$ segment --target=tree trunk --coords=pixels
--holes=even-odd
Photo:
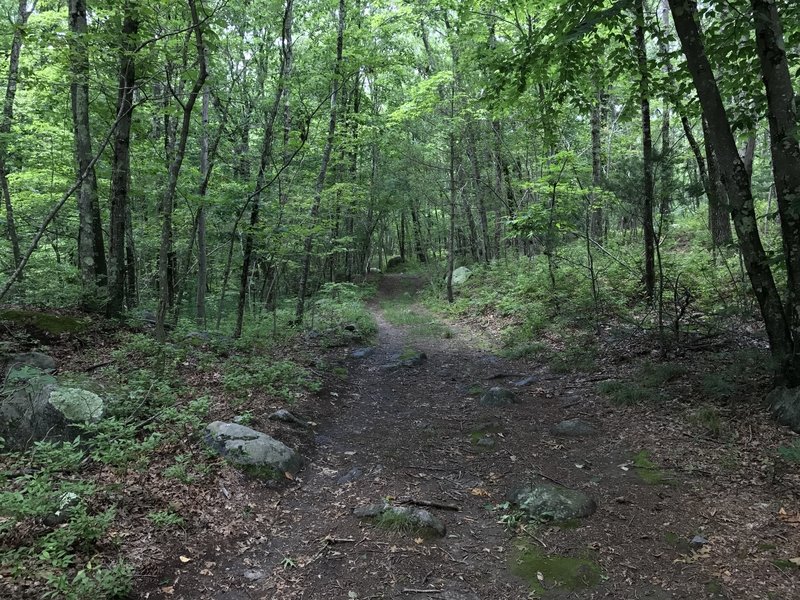
[[[133,110],[133,96],[136,77],[134,55],[139,24],[136,16],[137,8],[132,0],[125,2],[121,42],[118,93],[116,110],[119,120],[115,138],[111,172],[111,201],[109,261],[109,293],[107,311],[110,316],[120,315],[124,309],[126,269],[125,245],[130,175],[130,139]]]
[[[591,137],[592,159],[592,181],[591,204],[590,209],[591,213],[590,226],[588,235],[597,240],[602,240],[604,236],[603,218],[603,208],[597,200],[597,192],[600,187],[602,175],[601,160],[601,123],[602,101],[603,93],[598,88],[591,113]]]
[[[241,337],[247,296],[250,283],[250,272],[253,259],[254,236],[260,217],[260,205],[261,195],[265,184],[266,172],[272,162],[274,126],[281,103],[284,97],[284,89],[287,83],[287,54],[285,50],[287,41],[287,30],[292,23],[293,0],[287,0],[285,8],[281,34],[282,38],[282,46],[280,72],[274,100],[266,117],[263,137],[261,147],[259,170],[256,179],[256,188],[250,198],[252,204],[249,227],[245,237],[243,253],[243,264],[241,272],[239,294],[237,305],[236,323],[233,336],[237,338]]]
[[[788,293],[786,304],[787,314],[790,318],[795,341],[800,343],[800,144],[798,140],[798,128],[797,99],[794,92],[783,37],[782,28],[775,1],[751,0],[761,71],[768,102],[768,119],[770,131],[770,144],[778,209],[783,237],[784,259],[787,273]],[[800,348],[795,348],[796,361],[800,360]]]
[[[161,245],[159,251],[159,300],[156,323],[156,336],[159,341],[164,341],[166,337],[165,323],[168,310],[173,302],[173,279],[170,274],[175,271],[171,266],[174,261],[172,219],[178,180],[185,154],[193,109],[207,78],[207,61],[202,28],[195,0],[187,0],[190,10],[198,63],[198,74],[183,108],[181,127],[173,158],[170,164],[168,181],[161,207],[162,217]]]
[[[200,155],[200,172],[202,179],[200,194],[200,203],[197,218],[198,272],[197,276],[195,318],[199,326],[206,328],[206,298],[208,274],[207,267],[206,222],[205,197],[210,172],[209,159],[209,140],[208,135],[209,113],[209,91],[206,87],[203,92],[202,107],[202,128]]]
[[[327,137],[325,143],[320,170],[316,181],[315,192],[309,217],[309,225],[312,230],[304,239],[304,255],[298,292],[298,298],[296,310],[296,321],[302,322],[305,306],[305,296],[307,292],[314,237],[313,229],[317,224],[319,218],[321,199],[335,136],[337,117],[337,103],[340,81],[346,11],[346,5],[345,0],[339,0],[336,59],[333,73],[330,116]]]
[[[10,52],[5,99],[2,116],[0,120],[0,190],[2,194],[6,212],[6,228],[7,236],[11,244],[15,269],[19,266],[22,260],[20,245],[16,227],[8,180],[7,153],[7,138],[10,134],[13,121],[14,105],[18,82],[20,53],[23,41],[23,30],[33,9],[28,10],[28,0],[19,0],[18,10]]]
[[[89,73],[87,8],[85,0],[69,0],[69,21],[70,35],[68,39],[71,60],[72,78],[70,89],[75,145],[75,155],[78,177],[86,173],[78,191],[79,231],[78,238],[78,259],[83,287],[84,301],[93,305],[97,297],[97,288],[105,283],[105,256],[102,241],[102,230],[99,221],[99,207],[97,195],[97,183],[94,168],[90,166],[93,154],[89,120],[89,90],[88,83]],[[99,250],[96,246],[98,239],[101,243]]]
[[[705,50],[696,16],[696,3],[690,0],[669,0],[677,31],[697,93],[707,120],[711,143],[718,158],[746,270],[763,316],[772,354],[779,368],[779,377],[785,385],[794,386],[800,384],[800,366],[796,358],[790,320],[785,310],[758,232],[750,179],[737,147],[717,83]]]
[[[642,217],[643,222],[645,254],[645,289],[648,302],[652,302],[655,294],[655,247],[656,241],[653,220],[654,191],[653,160],[650,107],[650,78],[647,57],[644,24],[644,11],[643,0],[637,0],[635,4],[636,21],[635,38],[640,81],[639,88],[641,111],[644,181]]]
[[[708,130],[707,120],[703,117],[702,121],[708,168],[709,185],[707,190],[708,200],[708,217],[713,246],[715,249],[727,247],[734,241],[730,222],[730,211],[727,200],[727,192],[721,178],[719,163],[711,142],[711,135]]]

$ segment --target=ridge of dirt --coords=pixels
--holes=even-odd
[[[481,600],[529,598],[794,598],[800,570],[776,566],[775,560],[800,556],[797,523],[782,516],[798,514],[795,479],[777,480],[763,461],[759,440],[774,435],[775,426],[757,414],[739,426],[728,443],[701,437],[667,409],[612,407],[595,393],[595,382],[586,376],[549,374],[543,366],[503,359],[474,347],[474,335],[453,323],[450,338],[422,336],[386,321],[376,301],[371,306],[380,327],[374,354],[365,359],[348,358],[349,349],[340,349],[335,357],[351,367],[348,383],[317,398],[313,413],[319,421],[306,467],[294,483],[282,489],[273,489],[224,468],[217,498],[209,500],[231,517],[231,531],[220,537],[175,539],[176,552],[165,556],[159,570],[139,578],[138,598],[238,600],[253,599],[412,599]],[[520,524],[504,505],[509,489],[536,476],[587,492],[598,502],[598,513],[571,527]],[[555,581],[542,580],[543,591],[532,595],[529,583],[511,573],[519,547],[525,545],[545,554],[587,558],[598,563],[603,575],[597,587],[573,591],[558,588]],[[446,537],[432,541],[383,530],[353,516],[351,509],[386,498],[460,507],[458,511],[429,507],[448,527]],[[512,388],[519,402],[506,407],[480,407],[475,386]],[[556,438],[549,429],[568,418],[582,418],[596,426],[598,434],[580,438]],[[421,280],[397,275],[381,278],[379,300],[417,290]],[[419,367],[391,369],[383,367],[408,346],[425,352],[429,359]],[[486,449],[475,444],[474,432],[491,422],[495,446]],[[644,450],[654,465],[637,469],[631,461]],[[656,485],[642,471],[664,468],[664,481]],[[512,383],[530,375],[536,380],[529,386],[515,388]],[[688,542],[698,534],[708,543],[693,549]]]

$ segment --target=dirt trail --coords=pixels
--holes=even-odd
[[[473,600],[541,598],[748,598],[727,590],[759,576],[757,572],[738,571],[724,584],[684,542],[713,521],[714,505],[707,505],[710,482],[701,475],[677,473],[666,484],[652,485],[626,465],[639,448],[634,434],[643,424],[619,420],[591,391],[595,384],[579,378],[549,375],[543,368],[505,360],[477,348],[473,336],[452,326],[452,338],[419,335],[419,329],[392,325],[374,305],[379,331],[374,354],[364,359],[347,358],[351,378],[345,390],[321,399],[330,404],[329,419],[317,427],[315,448],[297,483],[279,492],[250,484],[241,490],[225,489],[229,503],[251,512],[248,529],[220,539],[186,541],[187,564],[175,563],[172,578],[142,597],[209,598],[216,600],[275,599],[342,599]],[[509,510],[489,510],[486,506],[502,506],[509,488],[536,475],[585,491],[597,499],[598,513],[571,527],[530,526],[521,530],[499,521]],[[448,526],[443,539],[425,540],[381,529],[352,515],[353,508],[387,498],[457,505],[461,510],[429,509]],[[545,554],[587,558],[603,571],[599,584],[589,589],[565,590],[545,575],[540,592],[530,596],[531,584],[512,572],[523,546]],[[555,438],[548,432],[554,423],[579,416],[596,424],[599,433],[585,438]],[[504,408],[480,407],[474,387],[503,386],[516,392],[518,403]],[[382,368],[408,346],[424,351],[429,358],[422,366],[394,369]],[[392,298],[414,287],[414,280],[389,275],[383,279],[379,298]],[[475,431],[488,422],[494,422],[493,447],[477,446]],[[533,384],[515,389],[512,383],[533,374]],[[736,500],[745,503],[758,501],[756,496]]]

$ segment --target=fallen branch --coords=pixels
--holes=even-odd
[[[433,501],[410,499],[411,498],[398,500],[398,504],[407,504],[426,507],[455,511],[461,511],[461,507],[457,505],[444,503]]]
[[[438,594],[443,592],[443,590],[433,589],[424,589],[404,588],[401,592],[407,594],[411,593],[426,594]]]

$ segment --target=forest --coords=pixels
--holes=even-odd
[[[0,367],[0,598],[450,598],[792,598],[800,575],[800,192],[800,2],[780,0],[0,0],[0,195]]]

